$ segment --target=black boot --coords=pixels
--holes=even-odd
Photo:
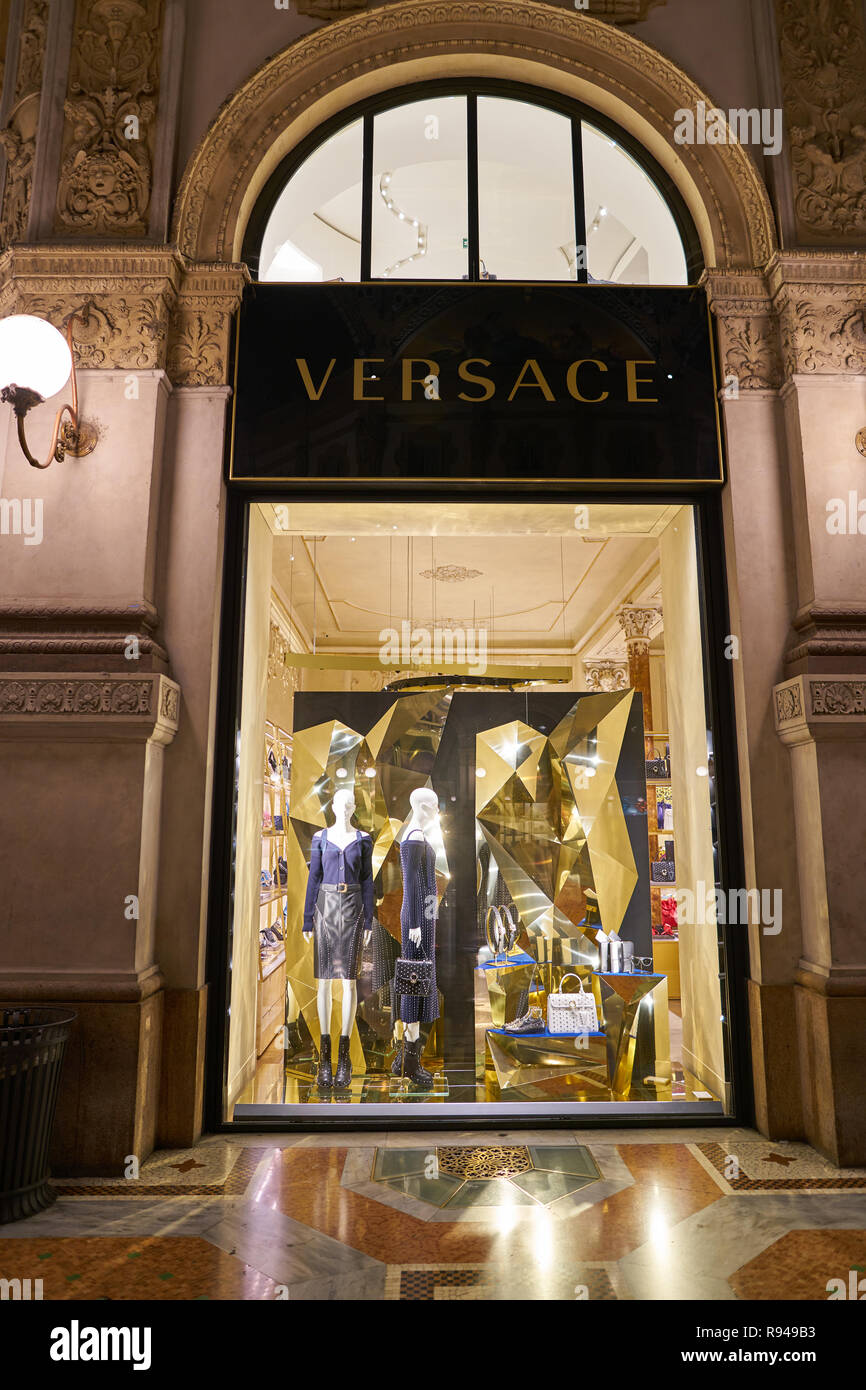
[[[341,1034],[339,1041],[337,1067],[334,1079],[334,1088],[341,1090],[349,1089],[352,1078],[352,1068],[350,1058],[350,1036]]]
[[[330,1090],[333,1085],[333,1079],[331,1059],[331,1037],[323,1035],[320,1042],[319,1057],[319,1062],[316,1077],[316,1084],[319,1090]]]
[[[288,1060],[304,1050],[304,1042],[302,1037],[299,1023],[296,1021],[286,1025],[284,1037],[285,1042],[284,1053],[285,1059]]]
[[[420,1056],[422,1043],[420,1038],[412,1042],[405,1042],[404,1047],[404,1073],[417,1088],[424,1089],[430,1089],[433,1085],[434,1076],[421,1065]]]
[[[391,1067],[391,1074],[397,1076],[401,1074],[403,1067],[403,1056],[404,1042],[400,1039],[396,1045],[396,1051],[394,1060]]]

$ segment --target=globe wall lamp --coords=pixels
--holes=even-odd
[[[47,469],[53,461],[62,462],[67,454],[82,457],[91,453],[97,442],[96,430],[79,419],[77,382],[73,352],[73,325],[76,321],[86,325],[90,316],[85,308],[84,314],[72,314],[64,322],[65,332],[43,319],[29,315],[13,315],[0,321],[0,401],[11,405],[17,419],[18,439],[25,457],[34,468]],[[44,463],[34,458],[27,444],[25,433],[25,418],[30,410],[61,391],[71,378],[71,403],[64,404],[57,413],[49,454]]]

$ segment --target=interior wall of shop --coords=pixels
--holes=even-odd
[[[29,784],[21,770],[31,758],[33,739],[5,731],[0,749],[5,783],[18,791],[7,812],[15,825],[24,805],[31,834],[4,837],[0,876],[18,886],[5,903],[0,940],[0,991],[6,997],[78,999],[88,1054],[75,1073],[76,1103],[90,1106],[86,1137],[62,1113],[56,1155],[66,1171],[117,1171],[129,1152],[143,1157],[155,1143],[188,1144],[200,1130],[204,1053],[205,935],[222,533],[221,473],[226,401],[225,386],[196,385],[173,392],[165,370],[142,371],[139,400],[125,399],[121,372],[92,370],[81,374],[82,411],[100,423],[100,444],[94,456],[33,474],[19,453],[10,413],[2,421],[2,496],[45,498],[46,532],[43,546],[25,549],[20,538],[3,537],[3,605],[99,613],[110,603],[133,614],[155,601],[171,672],[183,687],[179,735],[165,755],[162,798],[145,791],[147,757],[128,749],[122,792],[116,786],[117,757],[104,736],[56,748],[56,783]],[[773,687],[790,674],[784,663],[798,606],[824,604],[854,613],[863,591],[862,552],[850,536],[845,552],[826,535],[823,479],[829,457],[840,496],[857,483],[851,437],[866,417],[866,379],[843,364],[815,380],[795,357],[782,398],[772,380],[723,403],[730,479],[725,495],[726,581],[739,656],[733,663],[747,886],[782,888],[785,922],[778,936],[751,927],[750,989],[757,1121],[773,1137],[807,1137],[840,1162],[866,1158],[866,1112],[854,1103],[866,1065],[866,939],[857,906],[865,892],[863,856],[851,850],[852,826],[862,825],[862,809],[851,813],[851,766],[829,730],[796,757],[798,797],[812,809],[801,817],[799,867],[791,756],[775,735]],[[187,37],[176,79],[161,113],[165,140],[175,151],[172,197],[193,149],[229,97],[259,63],[317,23],[261,3],[254,23],[238,24],[229,0],[169,0],[168,14],[186,13]],[[719,6],[669,0],[632,32],[671,57],[722,107],[759,105],[778,78],[756,48],[751,25],[764,0]],[[124,923],[126,881],[154,827],[129,826],[129,806],[147,806],[151,818],[161,810],[159,875],[148,869],[143,921]],[[61,126],[65,86],[52,70],[44,87],[43,129]],[[46,875],[45,825],[58,823],[57,807],[68,808],[74,826],[61,817],[54,852],[75,875]],[[33,207],[54,207],[57,169],[45,160],[35,172]],[[4,672],[44,671],[48,657],[4,654]],[[46,449],[51,420],[40,410],[27,425],[36,450]],[[724,307],[747,292],[715,286],[718,318],[754,311]],[[842,670],[851,641],[824,656],[824,671]],[[39,932],[32,931],[33,901],[24,884],[40,884]],[[783,263],[777,276],[800,274],[812,294],[812,261],[802,271]],[[844,281],[846,268],[829,262],[813,274]],[[757,266],[755,294],[771,305],[763,266]],[[709,171],[721,169],[709,146],[699,154]],[[110,662],[89,654],[90,670],[105,671]],[[167,669],[157,650],[146,669]],[[473,62],[470,42],[461,50],[464,66]],[[58,40],[53,62],[68,61]]]

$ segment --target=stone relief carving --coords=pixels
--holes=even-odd
[[[810,684],[812,713],[816,715],[866,715],[866,680],[824,681],[812,680]]]
[[[6,126],[0,133],[0,145],[7,156],[0,219],[0,244],[5,245],[26,238],[29,214],[48,16],[48,0],[27,0],[22,16],[15,87],[12,106]]]
[[[53,714],[150,715],[153,708],[154,680],[93,681],[87,680],[27,679],[0,681],[0,714],[27,715]]]
[[[862,77],[866,69],[866,28],[861,0],[835,0],[815,5],[814,0],[775,0],[783,90],[794,177],[794,204],[799,236],[803,242],[862,241],[866,228],[866,86]]]
[[[802,709],[800,689],[799,683],[776,690],[777,719],[780,724],[802,716]]]
[[[285,659],[291,652],[290,643],[278,624],[271,619],[269,630],[268,680],[278,683],[286,694],[297,691],[300,687],[300,668],[287,666]]]
[[[159,72],[159,45],[165,0],[79,0],[67,99],[65,103],[66,124],[57,198],[56,231],[89,236],[140,236],[146,234],[151,187]]]

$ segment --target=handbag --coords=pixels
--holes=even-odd
[[[584,989],[582,980],[576,974],[566,974],[560,984],[560,990],[568,978],[578,978],[579,991],[575,993],[566,993],[562,992],[549,994],[547,1008],[548,1030],[552,1035],[574,1034],[594,1032],[598,1030],[598,1016],[594,996]]]
[[[395,971],[395,991],[398,996],[403,995],[426,998],[430,994],[433,972],[433,961],[425,958],[414,959],[399,957],[396,962]]]
[[[654,861],[650,864],[651,870],[651,882],[656,883],[671,883],[675,882],[675,864],[673,860],[663,859]]]

